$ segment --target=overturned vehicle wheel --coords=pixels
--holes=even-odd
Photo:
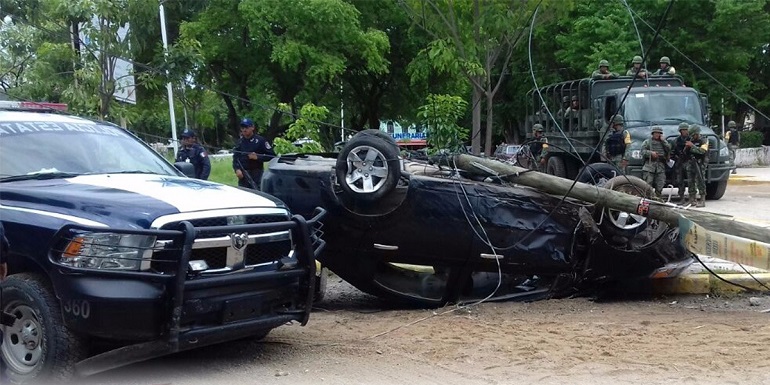
[[[652,221],[642,215],[630,213],[608,208],[604,208],[601,212],[599,221],[602,232],[610,243],[627,243],[644,232],[648,227]],[[636,176],[621,175],[607,180],[603,187],[616,191],[645,198],[651,198],[655,197],[654,188]],[[654,220],[656,227],[661,224]]]
[[[356,201],[366,203],[374,202],[382,198],[393,190],[397,184],[400,176],[400,168],[399,151],[394,139],[378,130],[365,130],[355,135],[342,150],[337,159],[336,166],[336,174],[337,180],[345,195]]]

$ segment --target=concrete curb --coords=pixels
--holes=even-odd
[[[731,175],[728,181],[728,185],[757,185],[770,184],[770,181],[759,179],[756,180],[754,176],[743,176]]]
[[[743,289],[721,280],[715,276],[708,273],[699,273],[697,274],[684,274],[677,277],[656,279],[651,280],[649,290],[655,294],[719,294],[743,292]],[[770,288],[770,273],[753,273],[753,279],[751,275],[744,273],[716,273],[722,278],[730,282],[736,283],[763,292],[770,292],[767,288],[758,283],[755,278]]]

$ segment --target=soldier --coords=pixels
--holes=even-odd
[[[644,159],[644,164],[642,169],[643,173],[643,179],[654,188],[658,196],[662,196],[662,190],[665,184],[666,174],[665,164],[669,159],[671,152],[671,145],[662,138],[663,131],[661,127],[656,126],[651,129],[652,137],[645,140],[642,144],[641,151],[642,159]]]
[[[272,159],[275,155],[271,145],[266,139],[255,133],[255,127],[252,119],[244,118],[240,124],[241,136],[236,145],[233,156],[233,168],[238,179],[238,186],[250,188],[257,190],[261,190],[261,181],[264,167],[263,163]]]
[[[675,75],[676,73],[675,68],[669,64],[671,64],[670,58],[666,56],[662,56],[660,60],[660,69],[655,72],[655,75]]]
[[[192,129],[186,128],[181,135],[182,139],[182,147],[179,151],[175,162],[185,162],[193,164],[195,171],[195,178],[205,180],[208,178],[211,170],[210,160],[206,151],[201,145],[196,142],[196,134]]]
[[[684,183],[684,176],[686,172],[686,168],[687,162],[685,158],[685,153],[686,143],[690,141],[689,130],[689,126],[686,122],[679,123],[679,132],[680,134],[676,139],[673,146],[672,154],[675,162],[674,167],[674,175],[678,189],[679,202],[684,204],[685,200],[684,194],[687,186]]]
[[[705,181],[705,158],[708,151],[708,140],[701,137],[700,132],[700,128],[696,125],[691,125],[689,132],[691,136],[689,141],[685,143],[685,155],[687,163],[687,175],[688,179],[689,199],[688,204],[696,204],[696,190],[699,196],[696,207],[705,207],[706,184]]]
[[[738,149],[740,142],[740,135],[736,127],[736,122],[731,120],[728,124],[729,131],[725,135],[725,139],[727,142],[730,153],[730,159],[734,166],[737,147]],[[737,173],[735,168],[732,169],[732,175]]]
[[[599,80],[614,79],[618,77],[618,74],[609,71],[609,62],[606,60],[601,60],[598,65],[598,69],[593,72],[591,77],[595,80]]]
[[[648,71],[642,67],[642,56],[634,56],[632,62],[632,66],[627,72],[626,76],[635,76],[642,79],[646,79],[649,75]]]
[[[533,124],[533,138],[529,143],[529,149],[531,156],[530,165],[530,169],[542,172],[545,168],[548,145],[547,138],[543,136],[544,130],[542,124]]]
[[[607,160],[617,167],[621,172],[625,173],[625,169],[627,165],[631,140],[629,132],[623,128],[624,118],[621,114],[616,114],[612,120],[612,130],[605,140],[603,153]]]
[[[562,105],[558,111],[556,116],[560,119],[564,117],[569,109],[570,105],[570,101],[569,96],[565,95],[562,99]]]

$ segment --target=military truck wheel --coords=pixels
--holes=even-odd
[[[600,226],[601,231],[607,236],[624,238],[629,239],[646,229],[649,223],[648,219],[644,216],[620,211],[608,208],[604,208],[601,213]],[[608,180],[604,187],[616,191],[623,192],[627,194],[648,198],[651,198],[655,196],[654,188],[639,178],[634,176],[622,175]]]
[[[366,130],[357,134],[350,140],[339,154],[336,164],[336,176],[339,184],[345,194],[358,201],[368,203],[377,201],[392,191],[397,184],[400,177],[400,167],[399,150],[394,140],[386,134],[376,130]]]
[[[6,372],[11,382],[29,383],[60,382],[72,377],[75,363],[87,357],[87,346],[81,337],[73,333],[63,324],[61,308],[50,284],[45,278],[37,274],[20,273],[9,277],[3,284],[3,310],[15,316],[16,320],[15,324],[4,329],[2,349],[0,351],[6,366]]]
[[[551,156],[548,158],[546,170],[547,174],[548,174],[564,178],[567,176],[566,167],[564,160],[558,156]]]
[[[725,193],[728,181],[728,178],[720,181],[707,183],[706,188],[706,199],[711,200],[718,200],[722,198]]]

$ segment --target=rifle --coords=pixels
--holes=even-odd
[[[238,164],[238,165],[242,172],[244,176],[247,180],[252,189],[259,191],[260,190],[257,186],[255,182],[249,173],[243,166],[238,155],[238,153],[242,153],[239,151],[235,151],[234,149],[233,154]]]

